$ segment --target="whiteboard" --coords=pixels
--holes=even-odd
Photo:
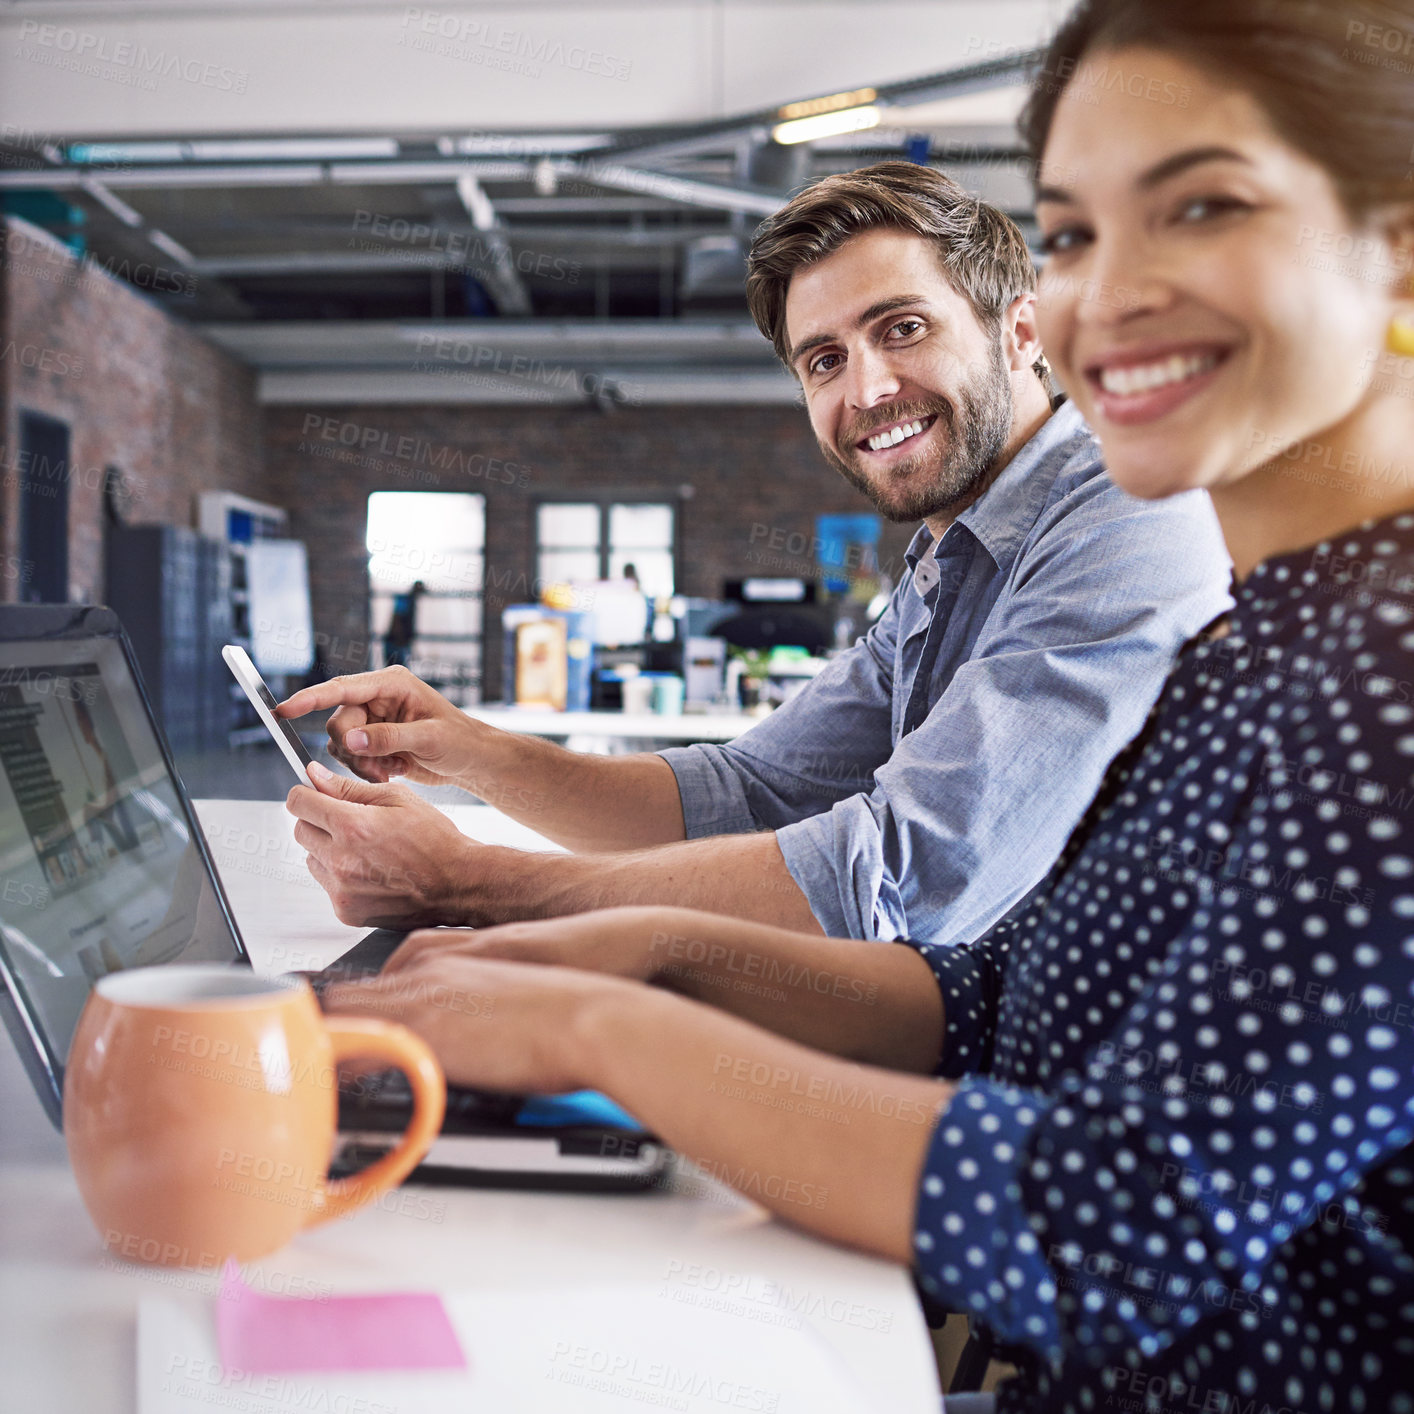
[[[306,673],[313,667],[314,643],[309,593],[306,546],[297,540],[254,540],[246,550],[252,658],[262,674]]]

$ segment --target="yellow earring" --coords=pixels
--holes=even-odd
[[[1406,318],[1394,318],[1390,324],[1387,337],[1387,351],[1397,355],[1414,358],[1414,320]]]

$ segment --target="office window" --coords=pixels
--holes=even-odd
[[[623,577],[626,567],[633,565],[644,593],[655,596],[675,593],[676,510],[672,503],[640,502],[607,499],[540,503],[537,509],[536,530],[537,577],[541,583]]]
[[[413,637],[406,665],[461,705],[481,701],[485,522],[484,496],[473,494],[429,492],[377,492],[368,497],[367,542],[369,561],[369,620],[379,663],[387,662],[385,639],[394,615],[395,599],[421,580],[426,590],[417,603]]]
[[[541,584],[564,581],[591,580],[606,577],[607,572],[601,565],[601,506],[591,503],[554,503],[539,505],[537,513],[537,577]]]

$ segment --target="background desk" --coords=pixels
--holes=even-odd
[[[630,1196],[570,1196],[408,1186],[350,1218],[298,1237],[287,1249],[246,1269],[255,1285],[272,1292],[434,1288],[502,1292],[628,1284],[705,1304],[744,1277],[779,1284],[877,1408],[895,1414],[938,1414],[939,1400],[932,1350],[906,1272],[885,1262],[850,1253],[793,1231],[711,1181],[697,1177],[667,1192]],[[202,1275],[135,1266],[107,1257],[78,1197],[59,1136],[49,1127],[6,1037],[0,1046],[0,1405],[21,1414],[120,1414],[135,1409],[136,1306],[143,1296],[212,1291],[214,1283]],[[209,801],[198,808],[256,969],[272,971],[323,966],[364,932],[337,923],[291,835],[292,822],[279,802]],[[488,842],[548,848],[538,837],[487,807],[465,806],[449,811],[465,833]],[[537,1407],[551,1412],[581,1409],[584,1393],[572,1386],[543,1382],[536,1373]],[[743,1301],[742,1320],[771,1320],[774,1308]],[[777,1388],[790,1389],[791,1369],[775,1372]]]
[[[463,709],[468,715],[499,729],[565,740],[573,749],[606,754],[652,748],[666,744],[731,741],[761,720],[759,716],[743,713],[715,713],[687,712],[676,716],[616,711],[568,711],[508,706],[476,706]]]

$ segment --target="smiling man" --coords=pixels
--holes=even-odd
[[[752,249],[747,290],[753,317],[800,382],[823,457],[893,521],[922,523],[907,553],[909,571],[877,624],[794,699],[735,742],[626,758],[586,757],[474,722],[400,668],[334,680],[295,694],[280,710],[285,717],[336,706],[329,728],[333,752],[373,785],[331,777],[290,792],[297,837],[344,921],[365,924],[482,923],[561,915],[614,904],[674,904],[844,937],[973,938],[1043,877],[1096,792],[1106,765],[1140,728],[1179,646],[1228,607],[1229,568],[1209,502],[1201,492],[1153,503],[1130,499],[1105,476],[1094,439],[1074,409],[1052,395],[1034,323],[1036,273],[1021,233],[1008,218],[925,165],[887,163],[817,182],[762,225]],[[438,811],[387,782],[392,775],[463,786],[575,852],[557,857],[483,846],[461,836]],[[1143,371],[1158,382],[1192,376],[1185,366]]]

